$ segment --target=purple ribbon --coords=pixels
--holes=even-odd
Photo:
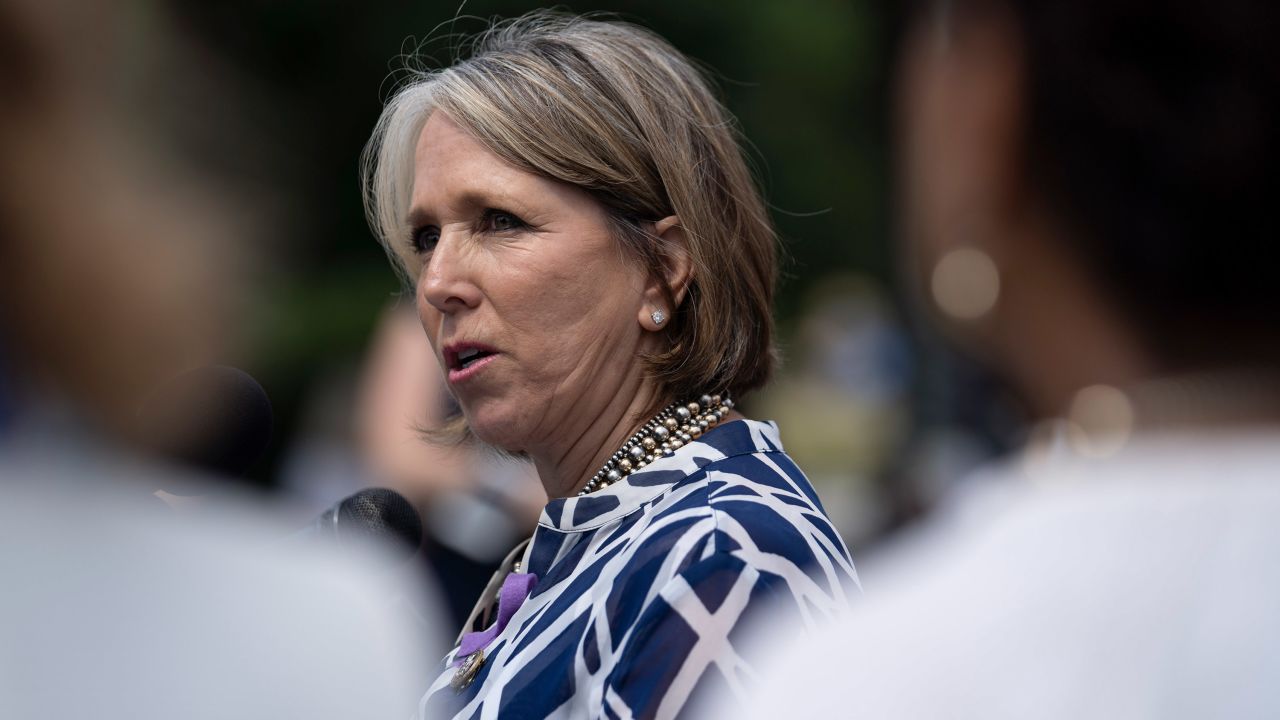
[[[533,573],[509,573],[504,580],[498,595],[498,614],[495,623],[485,630],[466,633],[461,640],[453,666],[457,667],[470,655],[479,650],[484,648],[504,630],[511,618],[528,597],[539,578]]]

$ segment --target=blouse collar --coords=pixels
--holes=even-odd
[[[708,431],[696,440],[684,445],[669,456],[661,457],[619,482],[584,496],[553,499],[544,508],[539,521],[540,527],[563,532],[577,532],[593,530],[630,514],[666,491],[676,483],[697,472],[706,465],[735,455],[783,451],[776,423],[748,420],[737,420],[724,423]]]

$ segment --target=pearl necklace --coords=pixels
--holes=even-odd
[[[702,395],[698,401],[685,403],[675,402],[668,406],[645,424],[623,444],[597,472],[577,495],[583,496],[617,482],[660,457],[670,456],[677,449],[690,442],[722,420],[733,406],[731,398],[718,395]]]

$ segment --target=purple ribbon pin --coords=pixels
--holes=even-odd
[[[484,648],[490,643],[504,630],[511,618],[531,593],[538,579],[534,573],[513,573],[508,574],[504,580],[498,595],[498,614],[495,622],[485,630],[466,633],[462,638],[452,666],[456,667],[462,664],[466,657]]]

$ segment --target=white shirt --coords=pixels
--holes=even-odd
[[[215,502],[196,516],[174,515],[149,494],[166,474],[161,468],[131,464],[82,444],[65,443],[45,448],[0,448],[0,716],[8,720],[80,718],[146,720],[253,718],[408,718],[426,682],[424,649],[431,647],[433,626],[414,623],[405,604],[415,590],[351,557],[338,558],[281,545],[283,530],[260,511],[232,501]]]
[[[780,650],[752,717],[963,718],[1121,718],[1280,717],[1280,430],[1235,434],[1169,434],[1140,437],[1108,461],[1060,457],[1030,473],[1019,461],[977,477],[951,509],[887,555],[863,564],[866,599],[827,635]]]

